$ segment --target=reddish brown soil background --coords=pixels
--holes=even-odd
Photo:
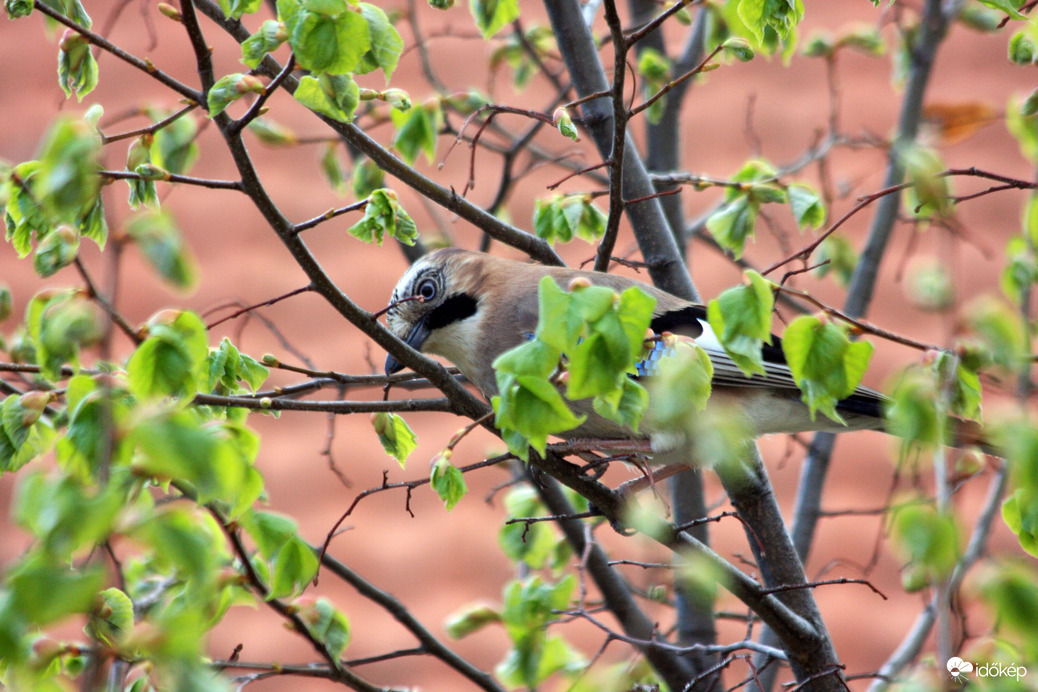
[[[332,546],[332,554],[399,599],[440,636],[445,617],[471,601],[499,602],[501,585],[514,574],[495,544],[502,515],[500,496],[483,501],[505,474],[489,469],[468,476],[471,492],[450,515],[426,487],[414,493],[409,517],[403,492],[386,492],[364,501]],[[828,118],[823,63],[795,56],[789,71],[776,59],[726,66],[695,87],[685,107],[683,149],[690,172],[718,177],[729,175],[753,152],[745,112],[754,98],[752,130],[770,161],[787,162],[802,153]],[[296,516],[307,539],[318,543],[359,491],[378,485],[386,469],[392,482],[425,476],[428,460],[465,421],[433,413],[408,416],[421,444],[404,471],[383,454],[365,416],[337,420],[332,450],[353,487],[340,484],[323,455],[328,423],[320,416],[286,414],[278,420],[253,417],[264,443],[258,464],[266,479],[272,508]],[[128,253],[120,280],[118,307],[135,323],[171,304],[204,311],[230,301],[259,302],[306,284],[303,276],[255,210],[236,193],[179,188],[164,195],[199,258],[200,286],[191,296],[172,294],[143,269],[135,252]],[[808,567],[810,576],[868,578],[889,600],[857,585],[820,587],[816,594],[849,675],[876,670],[910,627],[923,600],[899,590],[899,561],[881,546],[877,566],[864,574],[882,530],[878,515],[824,519]],[[17,22],[0,20],[0,156],[15,163],[32,157],[52,115],[103,101],[108,120],[137,105],[175,105],[145,77],[108,56],[100,58],[101,86],[81,105],[64,101],[55,83],[55,41],[38,16]],[[898,269],[934,258],[950,264],[960,301],[996,286],[1002,248],[1019,223],[1023,193],[1002,193],[961,206],[963,242],[952,245],[938,230],[915,236],[908,226],[899,227],[882,274],[872,317],[885,327],[925,341],[943,342],[953,324],[910,307]],[[956,27],[940,52],[927,102],[984,101],[1001,113],[1009,95],[1032,88],[1035,72],[1007,65],[1006,34],[981,35]],[[385,355],[314,296],[304,296],[263,311],[319,368],[368,373]],[[537,80],[520,96],[508,91],[506,73],[490,79],[481,69],[489,50],[472,33],[464,3],[443,15],[421,5],[435,68],[452,88],[489,85],[496,101],[533,108],[548,101]],[[369,247],[345,234],[346,222],[336,220],[308,233],[307,240],[341,288],[371,311],[383,306],[405,263],[397,249]],[[880,434],[857,433],[841,439],[826,490],[825,510],[868,509],[883,506],[893,478],[895,446]],[[891,89],[889,60],[846,54],[839,60],[841,120],[845,132],[888,135],[896,118],[900,94]],[[265,184],[290,220],[304,220],[340,204],[316,171],[317,146],[272,150],[257,144],[251,146]],[[242,643],[241,659],[293,663],[316,658],[303,641],[282,628],[268,609],[234,608],[212,637],[210,652],[221,659]],[[110,38],[190,84],[197,84],[185,38],[149,4],[128,3]],[[331,597],[353,622],[353,639],[346,656],[358,658],[415,646],[414,639],[378,607],[326,577],[313,594]],[[1029,169],[1000,118],[964,142],[941,147],[948,166],[973,166],[1025,178]],[[374,682],[438,690],[471,689],[432,658],[417,657],[363,667],[360,671]],[[835,180],[853,191],[833,209],[833,218],[851,207],[855,196],[880,188],[883,157],[877,152],[839,153],[834,161]],[[803,451],[784,437],[763,440],[762,450],[786,516],[791,512]],[[75,284],[76,274],[68,269],[44,283],[4,244],[0,248],[0,278],[13,289],[18,312],[42,285]],[[808,2],[804,33],[823,27],[837,29],[852,21],[876,22],[881,13],[866,3]],[[710,249],[695,246],[691,263],[700,291],[708,298],[739,279],[737,270]],[[424,230],[446,227],[458,245],[474,247],[477,231],[405,195],[404,202]],[[266,330],[254,321],[240,330],[227,324],[211,336],[214,344],[226,333],[256,357],[270,351],[295,362]],[[497,628],[456,644],[460,653],[481,668],[492,668],[505,652],[506,638]],[[763,227],[747,256],[760,267],[806,241],[783,216],[784,243]],[[193,175],[231,179],[235,172],[214,127],[201,135],[202,159]],[[559,172],[544,168],[521,184],[509,208],[514,223],[529,229],[533,200]],[[919,356],[908,349],[880,343],[868,384],[882,387],[891,373]],[[273,115],[303,136],[323,133],[317,121],[280,95],[272,99]],[[465,186],[469,150],[457,149],[440,172],[422,162],[422,169],[444,185]],[[477,188],[468,196],[476,203],[489,203],[497,177],[496,158],[485,151],[477,156]],[[733,559],[748,552],[741,529],[733,522],[712,529],[716,549]],[[647,543],[619,539],[603,526],[596,536],[631,559],[666,559]],[[428,95],[413,51],[403,58],[395,84],[409,89],[418,102]],[[453,460],[464,465],[501,446],[491,437],[476,435],[460,447]],[[224,36],[206,22],[220,74],[240,70]],[[24,537],[3,514],[0,559],[9,560],[27,545]],[[976,480],[961,490],[966,528],[984,493],[986,480]],[[248,689],[331,689],[320,681],[279,679],[250,685]],[[566,631],[591,655],[602,643],[601,632],[574,624]],[[830,283],[800,276],[797,284],[836,305],[842,293]],[[683,193],[690,219],[711,206],[717,193]],[[115,185],[108,199],[114,227],[126,216],[123,187]],[[1014,538],[999,524],[991,547],[994,554],[1014,553]],[[846,226],[853,244],[861,246],[870,216],[866,211]],[[99,30],[120,3],[87,2]],[[989,622],[982,611],[972,608],[965,623],[967,633],[985,632]],[[579,242],[561,249],[571,263],[590,258],[593,249]],[[0,477],[0,506],[7,506],[18,479]],[[88,242],[82,255],[97,275],[106,265]],[[666,580],[666,575],[631,571],[633,581],[645,585]],[[108,153],[109,168],[123,166],[125,144]],[[722,640],[742,638],[741,626],[724,626]],[[619,661],[626,652],[614,643],[605,658]],[[719,607],[740,610],[739,603],[725,594]],[[526,2],[531,21],[540,21],[538,5]],[[711,501],[722,495],[707,473]],[[986,186],[963,182],[956,190],[973,191]],[[162,34],[153,45],[148,26],[157,26]],[[442,137],[437,157],[443,157],[449,140]]]

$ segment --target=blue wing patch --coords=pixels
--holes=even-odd
[[[651,349],[642,360],[638,361],[635,366],[639,377],[651,376],[658,374],[660,359],[673,354],[674,350],[672,346],[667,345],[662,341],[654,341]]]

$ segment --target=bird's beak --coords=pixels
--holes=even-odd
[[[428,327],[426,318],[423,318],[416,322],[404,340],[404,342],[416,350],[420,351],[425,341],[431,333]],[[388,353],[385,364],[385,373],[389,375],[393,374],[403,369],[404,365],[399,362],[393,355]]]

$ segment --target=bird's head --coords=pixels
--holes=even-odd
[[[483,271],[480,254],[452,249],[443,249],[428,254],[414,263],[400,279],[393,292],[387,315],[387,323],[390,330],[414,349],[443,356],[460,366],[466,351],[472,349],[476,335]],[[389,354],[385,367],[387,375],[401,370],[404,366]]]

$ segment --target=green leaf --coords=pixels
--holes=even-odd
[[[938,441],[940,434],[940,425],[936,405],[938,398],[937,381],[931,368],[929,371],[916,367],[905,371],[894,389],[891,402],[887,407],[886,413],[887,427],[890,432],[902,440],[902,453],[907,452],[913,443],[934,444]]]
[[[29,16],[33,10],[33,4],[32,0],[5,0],[5,9],[10,19],[16,19]]]
[[[912,185],[912,189],[918,201],[918,205],[927,208],[929,212],[944,216],[950,214],[952,204],[947,177],[940,175],[946,169],[938,154],[934,150],[912,145],[898,147],[896,151],[899,160],[905,169],[908,180]]]
[[[708,306],[708,319],[713,330],[727,353],[747,376],[765,373],[762,351],[764,343],[771,343],[771,320],[774,303],[773,284],[754,271],[745,271],[745,284],[726,290],[717,299],[711,300]]]
[[[706,225],[711,234],[720,245],[734,254],[736,258],[741,257],[747,239],[753,235],[756,218],[759,208],[759,204],[750,200],[748,195],[743,194],[726,203],[723,207],[708,218]]]
[[[558,241],[568,242],[575,236],[590,242],[598,240],[604,233],[608,218],[592,201],[588,195],[557,195],[550,198],[535,200],[534,223],[535,234],[551,243]]]
[[[540,569],[546,566],[551,559],[559,540],[557,532],[544,522],[517,522],[503,524],[498,535],[498,544],[506,557],[531,569]],[[528,486],[518,486],[509,491],[505,497],[505,506],[509,519],[527,519],[544,515],[547,511],[534,489]]]
[[[225,76],[216,81],[207,94],[207,106],[210,117],[214,117],[225,110],[230,104],[249,93],[256,93],[261,94],[265,92],[265,87],[259,79],[253,76],[240,73],[234,73]]]
[[[70,475],[58,476],[37,472],[21,480],[13,504],[13,517],[17,524],[37,537],[37,548],[57,561],[68,561],[95,548],[97,543],[108,538],[126,501],[125,491],[113,483],[101,490],[89,486],[80,479]]]
[[[1012,0],[978,0],[981,4],[1009,15],[1010,18],[1018,20],[1027,20],[1027,15],[1022,14],[1017,7],[1017,3]]]
[[[20,395],[11,395],[5,398],[0,406],[0,419],[3,431],[15,448],[21,447],[26,441],[29,436],[31,428],[39,421],[47,406],[56,398],[52,393],[40,391]]]
[[[176,120],[155,132],[154,137],[154,144],[151,149],[152,163],[173,174],[186,174],[200,155],[196,142],[198,126],[196,117],[188,113],[180,116]],[[149,116],[153,123],[166,119],[172,113],[160,110],[149,110]]]
[[[161,574],[178,578],[186,582],[182,596],[189,603],[208,591],[207,587],[219,577],[218,566],[229,561],[224,544],[223,534],[210,515],[199,507],[191,509],[166,506],[146,515],[142,520],[127,531],[129,536],[153,551],[152,561]],[[169,648],[197,649],[198,643],[176,642]]]
[[[839,285],[845,287],[849,284],[858,260],[858,254],[844,235],[832,234],[825,238],[818,250],[818,256],[819,264],[814,271],[817,276],[822,277],[833,273]]]
[[[448,512],[464,497],[468,490],[461,471],[450,463],[450,456],[446,453],[441,453],[434,460],[431,470],[430,479],[431,485],[445,505]]]
[[[712,387],[713,367],[708,355],[701,347],[690,341],[676,341],[673,345],[673,353],[659,360],[659,371],[650,384],[649,415],[654,427],[662,430],[683,432],[689,430],[697,414],[705,409]]]
[[[1006,118],[1007,128],[1017,141],[1024,157],[1031,162],[1038,162],[1038,117],[1025,115],[1023,99],[1019,97],[1009,98],[1006,110]]]
[[[276,20],[265,20],[257,32],[248,37],[241,45],[242,56],[241,61],[247,66],[253,69],[257,68],[264,57],[278,48],[288,37],[287,29],[284,24]]]
[[[370,40],[370,49],[360,58],[360,64],[356,70],[359,73],[366,73],[376,69],[381,69],[384,73],[387,85],[396,67],[404,47],[402,38],[382,9],[370,3],[360,2],[361,14],[367,23]]]
[[[455,640],[463,638],[480,630],[487,625],[501,622],[501,616],[499,612],[486,604],[476,604],[465,608],[449,616],[445,624],[445,630],[448,636]]]
[[[247,129],[254,134],[260,142],[270,146],[282,146],[286,147],[293,146],[298,143],[298,137],[291,129],[267,117],[257,117],[249,122]]]
[[[367,21],[344,0],[302,0],[298,4],[298,11],[291,15],[281,17],[289,33],[289,42],[300,66],[317,75],[340,75],[352,72],[360,67],[361,59],[372,45]]]
[[[298,536],[298,525],[294,519],[278,513],[251,509],[245,513],[239,518],[239,522],[255,543],[261,555],[267,560],[273,559],[286,543],[291,539]]]
[[[809,186],[802,184],[793,184],[787,187],[790,206],[800,229],[810,228],[814,229],[820,227],[824,224],[826,216],[825,206],[818,194]]]
[[[956,564],[960,553],[959,546],[959,533],[954,517],[950,514],[939,513],[931,506],[915,503],[910,503],[895,509],[892,524],[892,539],[905,559],[917,568],[922,569],[928,581],[932,582],[947,577]]]
[[[79,102],[96,87],[98,80],[98,65],[91,51],[92,47],[88,39],[71,29],[67,29],[59,45],[58,66],[58,83],[68,98],[75,94]]]
[[[0,284],[0,322],[6,320],[12,314],[12,295],[9,287],[5,284]]]
[[[1001,631],[1007,630],[1023,637],[1024,651],[1017,654],[1022,657],[1015,660],[1035,660],[1034,656],[1038,653],[1033,637],[1033,624],[1038,616],[1038,592],[1034,588],[1035,581],[1038,577],[1035,572],[1033,561],[1013,560],[997,565],[997,569],[989,569],[980,581],[980,594],[993,611],[992,616]]]
[[[134,242],[149,263],[164,280],[180,290],[187,290],[193,287],[196,279],[195,260],[188,247],[184,242],[172,216],[163,210],[146,209],[132,216],[126,225],[126,236]]]
[[[732,57],[740,61],[745,62],[751,61],[755,57],[755,53],[746,40],[738,37],[733,37],[726,40],[723,45],[724,52],[725,56]]]
[[[99,594],[100,602],[91,613],[87,625],[87,630],[92,637],[105,644],[115,645],[124,641],[133,633],[134,625],[134,610],[132,600],[122,591],[115,587],[106,589]]]
[[[84,613],[90,610],[104,581],[104,571],[99,565],[91,565],[83,570],[75,570],[62,563],[53,561],[36,553],[17,563],[8,571],[7,583],[13,608],[29,622],[36,625],[46,625],[76,613]]]
[[[269,592],[265,600],[280,599],[300,594],[310,583],[316,574],[319,564],[318,559],[312,548],[297,536],[292,536],[284,544],[277,553],[276,557],[273,562]]]
[[[26,323],[35,342],[37,360],[41,367],[41,376],[55,381],[60,378],[60,367],[68,363],[76,370],[79,366],[78,356],[81,348],[97,343],[103,335],[103,327],[98,307],[85,297],[65,292],[55,293],[45,290],[33,298],[27,310]]]
[[[95,205],[100,191],[99,161],[100,149],[100,140],[95,129],[84,120],[65,116],[59,119],[50,129],[43,143],[39,160],[39,168],[32,180],[31,190],[37,201],[52,218],[74,224]],[[25,203],[34,203],[25,198]]]
[[[346,648],[350,639],[350,628],[348,620],[344,614],[336,610],[330,601],[324,598],[319,598],[313,607],[300,612],[311,634],[319,641],[323,642],[333,657],[338,658]]]
[[[484,39],[488,39],[505,26],[519,18],[520,14],[518,0],[470,0],[469,6],[477,27],[482,32]]]
[[[621,389],[608,395],[596,397],[593,402],[593,408],[599,415],[619,423],[637,432],[642,418],[649,404],[649,395],[646,389],[633,379],[623,377]]]
[[[521,582],[513,582],[506,587],[502,617],[507,632],[514,646],[494,672],[510,687],[524,686],[530,688],[538,687],[548,676],[560,671],[574,672],[584,664],[580,656],[559,638],[547,636],[547,623],[556,616],[555,611],[567,609],[575,582],[571,575],[553,585],[535,576]]]
[[[399,203],[396,193],[392,190],[383,188],[372,192],[367,201],[364,217],[347,230],[350,234],[365,242],[381,245],[385,236],[388,235],[407,245],[414,245],[418,233],[416,224]]]
[[[770,29],[776,32],[779,38],[784,40],[790,37],[803,17],[804,11],[802,0],[737,0],[737,11],[738,15],[758,42],[763,42],[765,38],[765,30]]]
[[[133,209],[137,209],[142,205],[158,207],[159,203],[154,179],[149,179],[145,177],[145,179],[130,178],[126,181],[130,187],[129,204]],[[152,165],[151,149],[154,142],[154,135],[146,134],[134,140],[128,150],[126,170],[132,172],[137,172],[143,175],[144,171],[140,170],[145,165]]]
[[[294,98],[309,109],[340,122],[352,122],[359,100],[359,87],[350,75],[329,75],[323,74],[316,77],[308,75],[302,77],[294,94]]]
[[[970,303],[966,309],[966,322],[987,348],[990,356],[996,365],[1008,372],[1015,373],[1024,372],[1023,368],[1028,367],[1030,356],[1027,333],[1027,328],[1023,323],[1017,311],[1003,301],[991,296],[981,296]]]
[[[131,392],[143,400],[170,396],[190,399],[206,384],[208,347],[206,340],[206,328],[198,316],[190,312],[168,311],[159,315],[150,327],[148,337],[138,347],[127,363],[127,381]]]
[[[851,342],[844,331],[834,324],[809,315],[804,315],[794,320],[786,330],[782,344],[791,372],[802,392],[802,399],[808,405],[812,418],[819,410],[832,420],[843,423],[835,407],[838,401],[849,396],[860,383],[875,347],[869,342]]]
[[[406,111],[391,110],[390,115],[397,132],[393,146],[409,164],[413,164],[419,153],[424,153],[428,161],[432,162],[435,156],[436,138],[441,126],[443,118],[439,101],[431,100],[418,107],[413,107]]]
[[[368,197],[377,189],[384,187],[385,173],[371,159],[365,158],[355,163],[352,175],[352,188],[354,196],[358,199],[363,199]]]
[[[37,247],[34,259],[34,268],[37,274],[43,277],[49,277],[61,269],[73,263],[78,255],[79,243],[79,234],[73,227],[66,225],[61,225],[45,237]]]
[[[239,19],[246,14],[251,14],[256,12],[262,3],[262,0],[219,0],[222,8],[227,16],[233,19]]]
[[[538,453],[544,453],[548,436],[575,428],[585,421],[586,416],[578,416],[570,410],[559,391],[545,379],[529,375],[513,375],[498,370],[497,377],[500,394],[492,400],[496,414],[495,423],[498,427],[520,433]]]
[[[403,418],[393,413],[378,412],[372,415],[373,425],[382,446],[386,453],[395,458],[403,469],[407,458],[417,447],[416,437]]]
[[[199,503],[221,500],[230,504],[232,517],[246,511],[262,492],[262,487],[247,451],[239,442],[229,425],[207,424],[191,411],[161,412],[139,421],[131,432],[131,439],[142,452],[133,462],[134,471],[164,480],[170,479],[189,482],[196,489]]]
[[[339,154],[339,142],[330,142],[323,147],[323,152],[320,159],[320,167],[323,174],[333,191],[340,195],[344,193],[347,183],[346,174],[343,168]]]
[[[1003,502],[1001,509],[1002,517],[1006,525],[1017,537],[1021,547],[1032,556],[1038,557],[1038,501],[1038,497],[1033,491],[1018,489]]]

